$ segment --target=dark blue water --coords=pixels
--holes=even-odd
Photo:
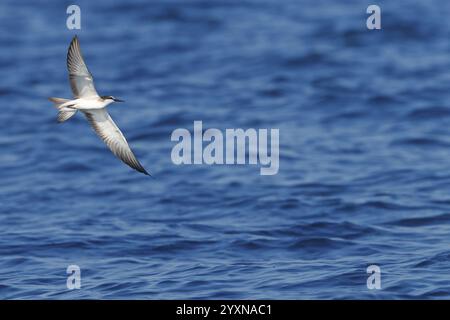
[[[66,29],[66,7],[73,2],[2,1],[0,10],[0,299],[64,299],[95,298],[130,299],[218,298],[327,299],[450,298],[450,30],[450,5],[447,0],[421,1],[376,1],[382,8],[382,31],[368,31],[366,23],[368,1],[294,0],[184,1],[81,1],[82,31]],[[280,170],[276,176],[260,176],[258,166],[175,166],[171,160],[171,132],[177,128],[193,129],[193,120],[202,120],[204,128],[278,128],[280,132]],[[110,112],[153,179],[135,172],[114,158],[80,114],[63,124],[56,124],[56,111],[46,99],[50,96],[71,97],[65,64],[67,46],[75,33],[79,35],[81,46],[100,93],[124,98],[127,104],[110,106]],[[81,267],[81,290],[66,289],[66,267],[72,263]],[[373,263],[381,268],[382,290],[368,290],[366,268]]]

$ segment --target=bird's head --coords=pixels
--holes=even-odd
[[[104,100],[108,100],[112,102],[124,102],[124,100],[122,100],[118,99],[113,96],[102,96],[100,97]]]

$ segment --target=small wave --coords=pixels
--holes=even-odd
[[[428,108],[424,108],[416,109],[410,112],[407,116],[408,119],[413,120],[429,120],[445,118],[450,116],[450,110],[449,108],[441,107],[426,107]]]
[[[448,143],[436,138],[420,137],[416,137],[414,138],[407,138],[397,139],[393,140],[390,144],[392,146],[408,146],[429,147],[433,147],[448,148],[450,147],[450,143]]]
[[[415,265],[415,267],[420,268],[426,268],[437,265],[447,265],[449,260],[450,260],[450,252],[446,251],[437,254],[429,258],[423,260]]]
[[[445,223],[449,223],[450,221],[450,213],[446,213],[446,214],[437,215],[428,217],[423,217],[409,218],[401,219],[389,222],[386,224],[393,225],[409,227],[415,227],[433,225]]]
[[[353,244],[351,241],[346,240],[334,239],[323,237],[319,237],[317,238],[313,238],[300,240],[296,242],[289,246],[290,249],[299,249],[310,252],[314,252],[317,254],[323,255],[327,252],[331,250],[341,249],[342,248],[347,247]]]

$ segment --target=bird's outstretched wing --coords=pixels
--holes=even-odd
[[[147,175],[149,174],[138,161],[130,148],[124,136],[105,109],[99,109],[84,111],[87,118],[96,133],[107,145],[115,156],[116,156],[129,166],[138,171]]]
[[[83,58],[81,53],[80,46],[77,36],[75,36],[72,40],[69,47],[67,55],[67,65],[69,73],[69,79],[72,90],[75,97],[79,98],[84,97],[99,96],[94,86],[93,78],[86,65]]]

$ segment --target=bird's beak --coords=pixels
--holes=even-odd
[[[114,98],[114,101],[117,102],[125,102],[125,101],[120,99]]]

